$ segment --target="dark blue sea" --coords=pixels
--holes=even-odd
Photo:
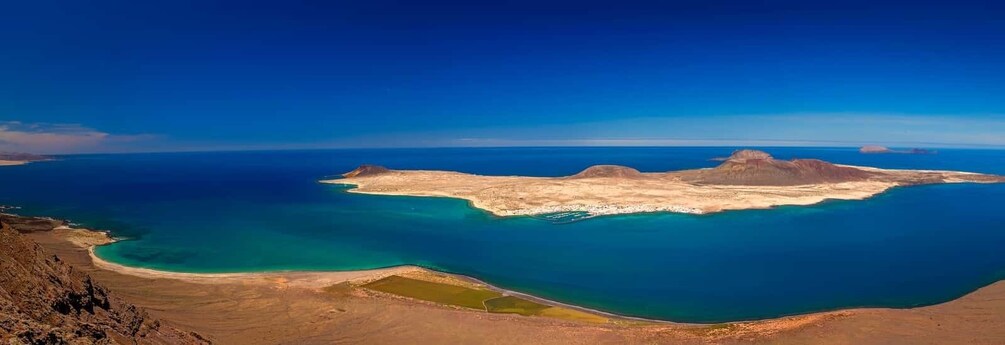
[[[64,156],[55,161],[0,168],[0,204],[20,206],[22,214],[55,216],[128,239],[96,250],[102,258],[127,265],[182,272],[245,272],[287,270],[355,270],[410,264],[471,276],[501,287],[567,303],[625,315],[686,322],[718,322],[753,319],[853,307],[912,307],[948,301],[1005,277],[1005,185],[958,184],[900,188],[865,201],[834,201],[812,206],[729,212],[711,215],[657,214],[601,217],[561,224],[528,217],[497,218],[456,199],[380,196],[349,194],[343,187],[316,182],[368,162],[399,169],[443,169],[481,174],[555,176],[571,174],[595,164],[621,164],[651,172],[715,166],[709,158],[727,156],[734,148],[481,148],[477,149],[391,149],[98,155]],[[838,163],[892,168],[943,169],[1005,174],[1005,150],[942,150],[936,155],[866,155],[844,148],[761,148],[780,158],[819,158]]]

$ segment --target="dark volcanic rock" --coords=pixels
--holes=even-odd
[[[145,311],[123,301],[92,280],[88,275],[76,270],[55,256],[46,255],[40,246],[19,234],[12,226],[0,223],[0,302],[0,343],[11,344],[202,344],[209,343],[196,334],[183,332],[161,324],[147,315]]]
[[[915,148],[904,150],[894,150],[886,147],[880,146],[864,146],[859,149],[860,153],[869,154],[895,153],[900,154],[936,154],[937,151],[919,148]]]
[[[636,169],[628,167],[615,165],[594,165],[570,177],[571,178],[593,178],[606,177],[629,178],[641,178],[645,176]]]
[[[800,159],[789,161],[775,159],[765,152],[754,150],[740,150],[735,152],[719,166],[711,169],[689,171],[681,173],[681,178],[687,182],[706,184],[739,185],[796,185],[867,180],[872,177],[873,173],[855,168],[838,166],[824,161],[812,159]]]
[[[37,161],[50,159],[50,157],[39,155],[24,153],[4,152],[0,152],[0,160],[21,161]]]
[[[26,217],[0,213],[0,222],[9,225],[15,230],[21,233],[27,233],[41,231],[49,231],[55,228],[67,224],[63,221],[50,218],[38,217]]]
[[[905,153],[912,154],[923,154],[921,155],[928,154],[937,154],[938,152],[934,150],[931,150],[919,148],[911,148],[913,149],[906,150]]]
[[[350,172],[341,175],[346,178],[371,176],[378,175],[390,172],[390,170],[382,166],[372,165],[362,165]]]

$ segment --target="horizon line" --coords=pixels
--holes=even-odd
[[[468,149],[543,148],[738,148],[807,148],[830,149],[857,149],[867,145],[728,145],[721,145],[506,145],[462,146],[457,145],[445,146],[369,146],[315,147],[228,148],[209,148],[166,150],[93,152],[40,154],[48,156],[116,155],[121,154],[161,154],[184,153],[212,153],[245,152],[305,151],[350,150],[377,150]],[[924,148],[934,149],[961,150],[1005,150],[1005,145],[962,145],[942,144],[940,145],[930,145]],[[897,149],[912,148],[922,148],[915,146],[874,145]]]

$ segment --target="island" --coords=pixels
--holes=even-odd
[[[409,170],[394,170],[372,165],[363,165],[337,179],[322,180],[323,183],[353,185],[349,192],[370,194],[464,198],[473,206],[499,216],[536,215],[569,212],[582,212],[592,216],[601,215],[658,212],[705,214],[730,210],[761,209],[784,205],[812,205],[829,199],[861,200],[899,186],[947,183],[1005,183],[1005,176],[953,171],[927,170],[894,170],[834,164],[816,159],[780,160],[763,151],[739,149],[715,168],[645,173],[629,167],[610,165],[592,166],[575,175],[562,177],[487,176],[447,171]]]
[[[0,152],[0,166],[6,166],[21,165],[29,163],[38,161],[42,161],[51,159],[50,157],[39,155],[26,153],[8,152]]]
[[[927,154],[936,154],[937,151],[919,148],[915,148],[904,150],[895,150],[884,146],[868,145],[860,148],[858,152],[865,154],[883,154],[887,153],[910,154],[918,154],[922,155]]]

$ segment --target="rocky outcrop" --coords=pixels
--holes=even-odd
[[[615,165],[594,165],[576,174],[569,177],[574,179],[589,178],[642,178],[645,176],[636,169],[628,167]]]
[[[939,152],[932,150],[917,148],[912,148],[903,153],[914,154],[936,154]]]
[[[840,166],[816,159],[777,160],[766,152],[754,150],[738,150],[717,167],[711,169],[695,170],[680,172],[679,175],[683,181],[701,184],[736,185],[771,186],[799,185],[856,181],[866,180],[874,176],[874,173],[852,167]]]
[[[66,225],[65,221],[44,217],[32,217],[20,216],[9,214],[0,213],[0,222],[9,226],[18,232],[23,233],[27,233],[41,231],[49,231],[57,227]]]
[[[341,175],[345,178],[363,177],[379,175],[391,172],[392,171],[382,166],[374,165],[368,165],[364,164],[349,172]]]
[[[123,301],[95,282],[86,274],[61,261],[58,257],[45,254],[41,247],[21,234],[13,227],[5,223],[0,223],[0,301],[0,343],[25,344],[203,344],[210,343],[195,333],[184,332],[162,324],[148,315],[145,311]],[[28,221],[20,224],[29,224],[29,228],[41,226],[37,219],[35,223]]]
[[[726,160],[740,161],[753,160],[772,160],[773,158],[771,155],[763,151],[747,149],[739,150],[733,152]]]
[[[859,150],[860,153],[888,153],[893,151],[888,148],[883,146],[870,145],[866,145],[868,146],[862,146]]]
[[[882,146],[869,145],[871,146],[862,146],[859,151],[860,153],[869,154],[897,153],[904,154],[935,154],[938,152],[931,150],[918,148],[914,148],[906,150],[895,150]]]

